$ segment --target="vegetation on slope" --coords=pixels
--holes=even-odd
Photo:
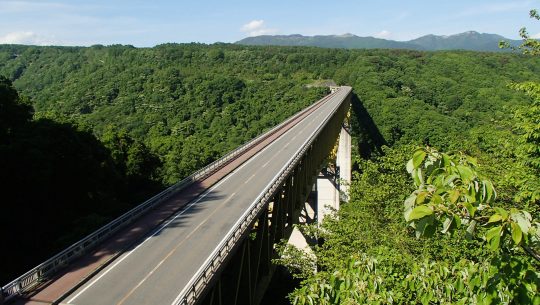
[[[478,121],[471,121],[472,139],[462,133],[462,141],[449,137],[439,144],[458,148],[465,143],[473,146],[463,147],[480,158],[480,167],[476,159],[461,153],[444,154],[428,147],[416,149],[400,145],[383,149],[383,155],[372,160],[359,162],[359,170],[351,188],[351,202],[343,207],[335,219],[331,219],[325,223],[322,230],[305,230],[325,239],[324,245],[315,247],[321,272],[315,275],[308,275],[302,286],[290,296],[294,304],[540,304],[539,290],[540,286],[540,229],[538,209],[540,199],[538,195],[540,176],[538,171],[540,128],[538,112],[540,82],[513,83],[508,87],[524,91],[532,100],[524,98],[527,104],[507,109],[513,112],[506,125],[493,122],[490,127],[478,125]],[[522,30],[526,53],[538,55],[540,45]],[[476,136],[480,130],[483,134],[494,133],[502,138],[483,137],[478,143]],[[530,16],[540,19],[535,10]],[[492,175],[493,182],[487,179],[485,175]],[[352,254],[343,258],[343,253]]]
[[[3,184],[2,192],[8,198],[3,205],[7,221],[1,231],[13,238],[14,248],[25,249],[9,260],[19,271],[1,273],[9,279],[51,254],[55,249],[45,249],[38,255],[36,251],[42,244],[19,245],[24,240],[39,240],[59,246],[84,233],[72,229],[74,220],[86,219],[87,229],[94,228],[137,201],[124,196],[138,185],[166,185],[174,182],[304,107],[327,92],[323,89],[304,86],[320,79],[333,79],[336,83],[351,85],[355,90],[353,129],[355,135],[357,175],[352,187],[352,201],[339,213],[340,222],[330,221],[320,250],[320,268],[328,273],[348,266],[344,253],[356,253],[356,259],[377,258],[377,279],[385,279],[376,289],[389,289],[403,282],[406,271],[427,270],[423,265],[436,261],[440,270],[478,270],[488,265],[468,265],[473,259],[493,256],[481,248],[482,240],[471,240],[464,247],[462,240],[445,236],[432,240],[417,240],[408,230],[402,215],[403,200],[414,190],[404,167],[414,144],[435,146],[445,150],[463,150],[479,159],[481,173],[491,176],[502,200],[532,207],[534,195],[521,187],[528,176],[528,165],[515,163],[518,153],[512,149],[520,137],[514,114],[516,108],[528,109],[530,102],[520,93],[507,86],[511,82],[540,81],[540,62],[524,55],[464,52],[428,52],[393,50],[348,50],[276,47],[252,47],[233,45],[168,45],[140,50],[129,46],[94,46],[89,48],[0,46],[0,74],[10,79],[21,94],[28,97],[35,110],[34,119],[26,115],[27,134],[36,135],[19,151],[26,152],[43,141],[43,148],[30,159],[23,153],[2,152],[2,156],[13,156],[10,163],[13,168],[2,179],[15,181],[25,179],[25,184]],[[33,127],[40,122],[61,125],[73,132],[63,140],[49,129],[36,134]],[[398,300],[416,300],[415,287],[409,286],[390,296]],[[30,221],[21,226],[25,217],[43,213],[39,229]],[[59,181],[48,178],[56,174],[56,166],[64,165],[69,169],[85,168],[67,173],[58,170]],[[418,276],[413,285],[428,285],[429,277]],[[12,134],[10,141],[25,141],[25,136]],[[18,146],[5,141],[6,152]],[[457,279],[450,271],[440,279]],[[64,184],[75,191],[63,194]],[[25,191],[29,187],[48,192]],[[91,190],[73,186],[77,182]],[[45,226],[44,235],[35,234]],[[55,206],[55,202],[64,202],[65,206]],[[385,143],[393,148],[380,148]]]
[[[43,118],[32,120],[33,109],[28,100],[19,96],[9,80],[0,75],[0,173],[0,180],[2,199],[2,215],[0,225],[5,248],[0,281],[6,282],[63,248],[128,208],[131,203],[139,201],[160,189],[160,185],[151,180],[152,172],[157,168],[159,159],[152,155],[143,144],[125,135],[116,135],[116,139],[122,138],[124,143],[108,139],[105,143],[100,142],[91,132],[75,124]],[[123,150],[127,153],[120,157],[118,152]]]

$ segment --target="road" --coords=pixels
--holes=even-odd
[[[221,180],[155,230],[147,237],[127,251],[77,290],[63,300],[63,304],[85,305],[106,304],[166,304],[173,304],[181,291],[219,244],[246,210],[279,173],[317,128],[331,112],[349,93],[351,87],[343,87],[336,95],[276,140]]]

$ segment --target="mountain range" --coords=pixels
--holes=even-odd
[[[428,35],[407,41],[397,41],[371,37],[360,37],[353,34],[304,36],[299,34],[287,35],[265,35],[248,37],[236,42],[236,44],[249,45],[266,45],[289,46],[310,46],[326,48],[370,49],[378,48],[381,49],[407,49],[433,51],[440,50],[463,50],[486,51],[498,52],[502,50],[498,46],[500,41],[504,40],[514,46],[518,46],[522,42],[518,40],[511,40],[499,35],[493,34],[481,33],[474,31],[470,31],[462,33],[448,36]]]

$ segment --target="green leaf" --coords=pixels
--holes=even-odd
[[[455,226],[458,228],[461,226],[461,218],[457,215],[452,216],[454,217]]]
[[[502,226],[497,226],[487,231],[486,235],[486,239],[488,242],[490,248],[495,251],[499,249],[500,243],[501,234],[502,230]]]
[[[429,237],[433,235],[435,233],[436,229],[435,224],[434,226],[435,219],[434,215],[431,215],[424,217],[417,222],[416,225],[416,237],[419,238],[423,236],[425,237]]]
[[[446,185],[453,184],[454,181],[459,178],[459,175],[455,174],[452,174],[448,176],[444,179],[444,184]]]
[[[413,192],[404,202],[404,206],[405,210],[412,210],[415,204],[417,195],[416,192]]]
[[[486,202],[490,202],[496,199],[496,193],[495,189],[493,185],[490,181],[486,180],[483,181],[483,185],[485,192],[485,200]]]
[[[437,194],[433,195],[431,199],[432,203],[436,205],[444,203],[443,202],[443,200],[441,196]]]
[[[416,203],[419,204],[423,204],[426,200],[426,199],[429,194],[428,192],[424,191],[422,192],[421,192],[417,195],[416,199]]]
[[[418,168],[415,169],[414,168],[411,174],[416,186],[419,186],[423,184],[424,182],[423,176],[422,174],[422,170]]]
[[[418,168],[424,160],[426,156],[426,152],[423,149],[419,149],[415,151],[413,155],[412,161],[414,168]]]
[[[441,231],[444,235],[445,234],[455,227],[453,226],[454,222],[454,217],[451,216],[451,217],[446,218],[443,224],[443,230]]]
[[[451,166],[452,164],[451,159],[447,154],[443,153],[442,154],[442,165],[445,167]]]
[[[455,189],[449,193],[449,198],[450,202],[455,204],[458,200],[460,196],[460,194],[459,190]]]
[[[474,179],[475,175],[472,169],[466,166],[461,165],[457,165],[456,167],[462,180],[472,181]]]
[[[476,225],[477,224],[476,220],[471,220],[466,230],[467,236],[468,239],[472,239],[475,233]]]
[[[500,222],[502,220],[502,216],[499,214],[494,214],[489,218],[488,223],[488,224],[493,223]]]
[[[477,209],[477,208],[473,206],[470,202],[464,202],[463,204],[467,210],[469,214],[470,217],[474,217],[475,213]]]
[[[473,157],[469,156],[466,156],[467,161],[474,166],[478,166],[477,159]]]
[[[407,163],[406,168],[408,173],[411,174],[412,174],[413,170],[414,170],[413,159],[410,159]]]
[[[524,211],[520,211],[512,213],[511,217],[517,224],[520,228],[523,233],[528,234],[529,230],[531,226],[531,218],[530,214]]]
[[[405,220],[410,221],[422,218],[433,214],[433,210],[427,206],[425,205],[419,205],[413,209],[409,216],[409,217],[410,218]]]
[[[508,219],[509,215],[508,211],[507,211],[504,209],[499,207],[495,207],[494,209],[497,213],[501,215],[503,221],[506,221]]]
[[[523,235],[522,231],[519,225],[513,222],[511,224],[512,238],[515,244],[518,245],[519,245],[522,239],[522,235]]]

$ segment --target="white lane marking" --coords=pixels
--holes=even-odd
[[[167,222],[163,224],[159,227],[149,236],[141,243],[132,250],[128,252],[120,259],[112,265],[104,272],[86,286],[68,301],[67,303],[71,303],[82,294],[90,288],[97,282],[122,262],[144,244],[151,238],[158,234],[173,221],[187,211],[194,205],[204,198],[212,191],[223,183],[231,177],[235,173],[255,159],[255,157],[274,144],[278,142],[281,137],[289,131],[294,129],[301,122],[299,122],[275,140],[264,148],[258,152],[243,164],[237,168],[215,185],[202,194],[197,200],[193,202]]]
[[[253,177],[255,177],[255,174],[254,174],[248,178],[244,183],[245,184],[246,184],[251,180],[252,180]]]
[[[239,224],[244,218],[246,214],[250,212],[254,204],[258,202],[260,194],[255,200],[242,215],[231,228],[225,236],[216,247],[210,255],[191,278],[188,283],[177,296],[171,304],[172,305],[177,305],[180,300],[185,293],[186,289],[193,283],[191,283],[196,276],[201,273],[203,268],[208,264],[210,260],[220,248],[225,241],[227,237],[231,235],[233,230],[235,230]],[[288,165],[287,161],[284,165],[270,181],[264,190],[268,189],[274,181]],[[315,133],[318,128],[316,128],[302,144],[293,156],[301,150]],[[337,107],[332,107],[331,110],[337,109]],[[275,142],[271,143],[274,144]]]
[[[230,201],[231,201],[231,200],[236,194],[236,192],[234,192],[234,193],[230,195],[228,199],[225,200],[222,204],[222,205]],[[209,217],[205,220],[206,221],[207,221]]]
[[[299,134],[303,134],[305,130],[313,124],[322,114],[322,112],[318,114],[315,119],[311,120],[303,129],[296,133],[296,135],[289,141],[276,153],[266,162],[262,165],[262,168],[265,168],[277,155],[283,151],[285,147],[286,147],[292,142],[296,139]]]
[[[280,150],[273,155],[269,160],[262,165],[262,168],[266,167],[269,163],[279,155],[293,140],[297,138],[298,135],[304,133],[304,132],[307,128],[308,127],[312,125],[313,121],[309,121],[311,122],[305,126],[302,130],[298,131],[294,137],[289,141],[282,146]],[[320,117],[320,114],[319,115]],[[317,117],[318,119],[318,116]]]
[[[143,279],[124,296],[116,305],[121,305],[152,275],[171,255],[175,253],[180,246],[204,224],[220,209],[216,208],[204,220],[198,224],[196,228],[194,229],[179,243],[155,266]],[[236,194],[236,192],[228,197],[220,206],[220,207],[224,205],[230,201]]]

